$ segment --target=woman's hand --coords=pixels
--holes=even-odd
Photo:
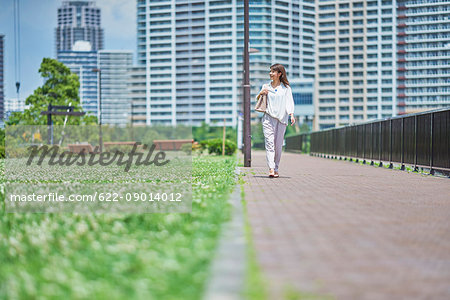
[[[258,97],[263,95],[267,95],[268,93],[268,89],[266,88],[264,88],[259,92]]]
[[[289,114],[291,121],[291,126],[293,126],[296,122],[296,120],[293,114]]]

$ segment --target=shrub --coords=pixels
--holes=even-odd
[[[188,155],[192,155],[191,154],[194,147],[193,144],[189,143],[184,143],[186,144],[182,144],[180,150],[184,152]]]
[[[205,149],[200,143],[196,142],[195,141],[192,145],[192,151],[199,154],[202,154],[204,149]]]
[[[221,155],[222,153],[222,143],[223,143],[222,139],[218,138],[214,139],[211,139],[204,141],[199,142],[202,146],[205,145],[207,146],[209,154],[216,154]],[[231,155],[235,153],[237,147],[235,143],[227,139],[225,141],[225,154],[227,155]]]

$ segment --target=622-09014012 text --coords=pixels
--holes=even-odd
[[[154,193],[124,193],[123,195],[118,193],[111,192],[100,193],[96,192],[92,194],[72,194],[68,196],[59,193],[37,194],[34,193],[30,194],[10,194],[9,200],[12,202],[97,202],[95,201],[104,202],[118,202],[122,201],[133,202],[182,202],[183,193],[166,193],[162,192]]]

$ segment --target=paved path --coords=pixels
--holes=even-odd
[[[287,290],[339,299],[450,299],[450,179],[434,177],[347,162],[283,152],[280,168],[280,178],[268,178],[264,152],[253,151],[252,156],[252,168],[240,168],[245,174],[245,198],[258,261],[268,282],[270,299],[283,299]]]

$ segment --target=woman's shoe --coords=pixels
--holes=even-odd
[[[269,171],[269,177],[274,177],[275,175],[274,171],[275,170],[271,169]]]
[[[278,172],[274,172],[274,178],[278,178],[279,177],[279,173]]]

